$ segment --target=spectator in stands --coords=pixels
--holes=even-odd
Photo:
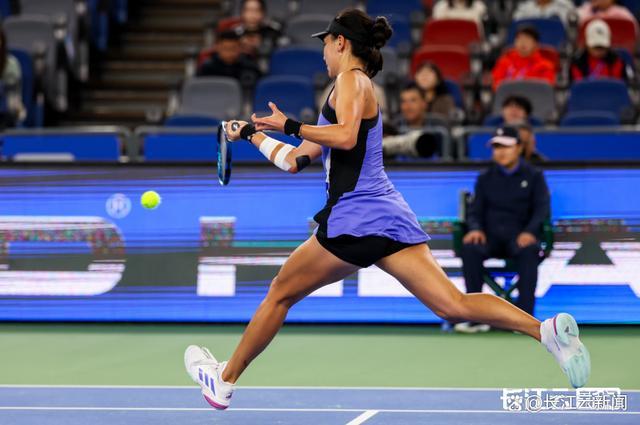
[[[534,313],[535,291],[539,261],[540,246],[539,242],[543,223],[550,211],[550,200],[549,191],[543,173],[534,168],[521,159],[523,147],[517,129],[510,127],[498,128],[490,142],[493,149],[493,162],[489,169],[480,175],[476,181],[474,198],[467,212],[467,221],[469,232],[464,236],[462,254],[464,278],[468,293],[481,292],[483,284],[483,260],[493,257],[510,258],[515,260],[519,277],[517,306],[530,314]],[[454,326],[457,331],[466,332],[487,331],[488,327],[472,323],[465,323]]]
[[[426,123],[427,103],[425,93],[416,83],[411,82],[402,89],[400,95],[400,117],[398,121],[397,127],[401,133],[405,133],[411,130],[420,129],[424,127]]]
[[[426,112],[430,114],[437,114],[442,116],[445,120],[449,120],[456,111],[455,100],[449,93],[440,69],[434,64],[430,62],[424,62],[417,70],[415,76],[415,83],[425,94],[426,108]]]
[[[529,123],[531,119],[534,119],[538,125],[540,123],[531,116],[532,110],[531,102],[525,97],[517,95],[510,95],[505,98],[501,107],[501,115],[493,117],[485,122],[485,125],[498,127],[506,125],[509,126],[517,125],[523,123]]]
[[[501,113],[502,112],[503,123],[499,124],[500,126],[505,125],[515,125],[524,122],[528,122],[532,112],[532,106],[530,101],[526,97],[515,95],[510,95],[503,101]]]
[[[516,20],[531,18],[551,18],[556,17],[560,19],[566,27],[568,26],[570,17],[575,14],[575,6],[571,0],[527,0],[521,3],[520,2],[513,15],[513,19]]]
[[[0,27],[0,73],[2,80],[2,92],[5,97],[7,111],[2,113],[1,121],[3,127],[13,126],[18,121],[24,120],[26,116],[26,110],[22,102],[21,88],[22,76],[22,72],[20,64],[16,57],[9,52],[4,31]]]
[[[259,78],[260,72],[256,63],[250,56],[242,53],[240,39],[242,33],[242,29],[235,29],[225,31],[219,34],[216,40],[216,46],[215,51],[200,67],[197,74],[199,76],[222,76],[235,78],[246,84],[253,84]]]
[[[281,24],[268,18],[266,2],[263,0],[243,0],[241,6],[241,22],[240,26],[243,30],[242,43],[244,52],[251,55],[257,55],[262,48],[269,51],[275,46],[278,39],[282,34],[282,28]]]
[[[515,126],[518,128],[519,135],[523,148],[521,157],[531,164],[539,164],[548,160],[544,155],[537,150],[535,134],[531,125],[524,121],[523,123]]]
[[[579,51],[577,56],[572,61],[570,71],[571,82],[586,79],[613,78],[627,81],[627,68],[620,55],[610,48],[611,44],[611,33],[608,25],[604,20],[596,19],[590,22],[587,26],[585,32],[586,49]]]
[[[532,126],[542,124],[538,119],[532,116],[532,104],[528,99],[522,96],[514,95],[509,95],[502,103],[501,115],[496,119],[484,124],[500,127],[506,126],[513,127],[518,129],[521,142],[523,146],[522,157],[531,163],[534,164],[546,161],[546,158],[536,150],[536,141]]]
[[[440,136],[425,129],[427,122],[427,102],[425,92],[416,82],[409,82],[402,90],[400,94],[400,108],[401,116],[395,125],[385,125],[385,136],[383,140],[383,152],[386,157],[391,157],[399,155],[410,157],[432,157],[441,144]]]
[[[487,12],[486,4],[480,0],[439,0],[433,8],[432,15],[433,19],[455,19],[470,20],[476,22],[481,30],[483,29],[482,22]]]
[[[586,1],[577,9],[578,19],[580,25],[592,18],[616,18],[629,20],[633,22],[636,28],[636,33],[638,33],[638,24],[634,16],[626,7],[615,4],[615,0],[593,0],[589,1]]]
[[[528,25],[522,25],[517,30],[514,45],[514,49],[509,50],[499,58],[492,72],[494,90],[504,81],[526,79],[540,79],[545,80],[553,85],[556,78],[554,65],[542,56],[538,48],[539,34],[535,27]]]

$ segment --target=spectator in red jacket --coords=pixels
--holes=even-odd
[[[585,79],[612,78],[627,81],[627,68],[620,55],[610,48],[611,44],[611,33],[608,24],[604,21],[596,18],[587,25],[585,32],[586,49],[581,50],[573,60],[571,66],[571,81],[579,81]]]
[[[539,34],[535,27],[528,25],[523,25],[518,28],[514,43],[514,48],[502,55],[498,60],[492,72],[494,90],[504,81],[526,79],[542,79],[548,81],[551,85],[555,84],[556,77],[553,64],[542,56],[538,48]]]

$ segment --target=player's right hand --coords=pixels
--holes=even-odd
[[[464,244],[486,244],[486,236],[484,232],[480,230],[474,230],[469,232],[464,236],[463,241]]]
[[[248,124],[248,122],[239,120],[227,121],[225,130],[228,137],[230,141],[236,141],[240,139],[240,132],[243,127]],[[232,124],[236,123],[236,125]]]

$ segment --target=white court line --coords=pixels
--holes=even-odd
[[[377,410],[368,410],[363,413],[351,421],[346,424],[347,425],[360,425],[362,424],[369,419],[374,416],[380,411]]]
[[[520,414],[526,413],[535,414],[598,414],[605,415],[609,414],[622,415],[640,415],[640,412],[616,411],[592,411],[576,410],[531,412],[523,411],[492,410],[470,409],[463,409],[459,410],[449,409],[368,409],[310,408],[230,408],[226,411],[275,412],[363,412],[364,410],[379,413],[440,413],[444,414],[477,413]],[[102,407],[40,406],[35,407],[23,406],[1,406],[0,411],[152,411],[166,411],[187,412],[192,411],[196,412],[201,411],[207,411],[214,412],[215,410],[211,408],[184,408],[140,407]]]
[[[498,391],[502,391],[504,387],[402,387],[369,387],[347,386],[238,386],[235,388],[244,389],[254,389],[261,390],[265,389],[276,390],[377,390],[404,391]],[[0,388],[76,388],[80,389],[84,388],[97,389],[170,389],[189,390],[198,389],[198,387],[193,385],[92,385],[84,385],[62,384],[57,385],[33,384],[0,384]],[[629,389],[621,388],[621,392],[640,392],[640,389]],[[566,388],[568,392],[574,389]]]

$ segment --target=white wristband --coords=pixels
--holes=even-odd
[[[274,160],[275,165],[284,171],[288,171],[292,167],[286,160],[287,154],[294,149],[293,145],[285,144],[278,152]]]
[[[286,160],[287,155],[294,147],[290,145],[283,143],[268,136],[266,136],[261,142],[259,148],[260,152],[269,160],[271,161],[271,156],[275,149],[280,145],[284,145],[279,151],[273,161],[272,161],[276,166],[284,171],[288,171],[292,167]]]

